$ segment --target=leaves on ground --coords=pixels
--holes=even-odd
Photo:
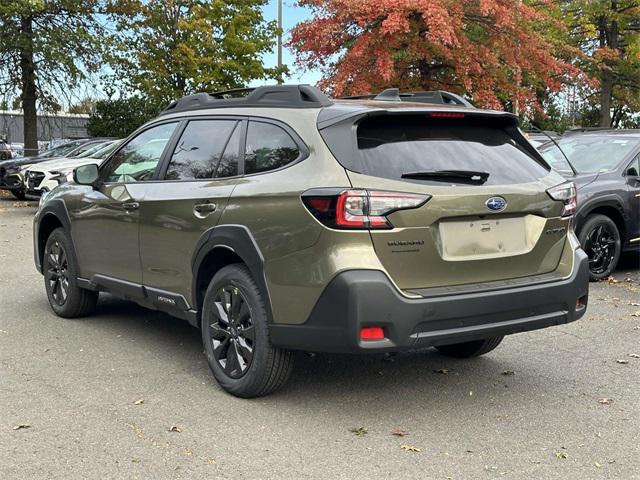
[[[561,459],[567,459],[568,457],[568,453],[566,452],[560,451],[562,452],[556,452],[556,458]]]
[[[515,375],[515,371],[511,370],[506,370],[502,372],[502,375],[507,376],[511,376]]]
[[[631,353],[627,355],[630,356],[628,357],[640,359],[640,354]]]
[[[602,468],[602,465],[598,462],[594,462],[594,466],[597,468]]]
[[[599,403],[605,405],[609,405],[613,403],[613,399],[607,398],[602,398],[598,400]]]
[[[400,437],[403,437],[409,434],[409,432],[399,429],[394,429],[391,433],[392,435]]]
[[[19,424],[15,426],[14,425],[13,430],[26,429],[31,427],[31,425],[29,424]]]
[[[631,314],[631,316],[636,317],[640,317],[640,311],[638,311],[636,312]]]
[[[368,429],[364,427],[356,427],[358,428],[354,428],[350,429],[350,432],[357,436],[363,436],[367,434],[368,433]]]
[[[134,402],[134,405],[140,405],[144,403],[144,399],[139,399]]]
[[[412,445],[407,444],[403,444],[399,446],[402,449],[409,452],[421,452],[421,449]]]
[[[179,427],[174,425],[175,426],[171,426],[168,430],[170,432],[174,432],[181,433],[182,431],[183,430]]]
[[[441,369],[433,370],[434,373],[438,373],[440,374],[447,375],[449,372],[449,370],[445,368],[443,368]]]
[[[625,365],[629,363],[629,361],[627,360],[622,359],[618,359],[615,361],[619,364],[621,364]]]

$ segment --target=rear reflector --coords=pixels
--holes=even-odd
[[[382,327],[362,327],[360,330],[360,339],[369,341],[374,340],[382,340],[385,338],[384,331]]]

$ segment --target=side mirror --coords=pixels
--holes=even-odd
[[[99,178],[99,172],[97,164],[88,164],[75,168],[73,171],[73,179],[75,183],[82,185],[88,185],[95,186],[95,184]]]
[[[636,168],[634,167],[630,167],[626,172],[626,176],[631,177],[639,177],[639,174]]]

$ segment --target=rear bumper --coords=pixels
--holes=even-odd
[[[307,321],[301,325],[270,324],[271,342],[278,347],[311,351],[343,353],[375,353],[406,350],[456,343],[523,332],[571,322],[583,316],[586,310],[589,280],[588,258],[580,248],[574,252],[574,267],[570,277],[557,281],[503,289],[415,299],[411,299],[401,296],[383,272],[372,270],[356,270],[344,272],[336,276],[325,289]],[[381,326],[385,333],[385,340],[363,341],[359,339],[360,327]],[[576,310],[577,299],[581,299],[582,307]]]

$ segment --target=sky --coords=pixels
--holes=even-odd
[[[283,47],[283,63],[289,67],[291,77],[286,79],[285,83],[308,83],[314,85],[320,80],[321,74],[319,70],[304,70],[296,69],[294,62],[294,55],[287,49]],[[295,0],[283,0],[283,26],[284,34],[283,41],[288,40],[290,30],[298,23],[310,17],[310,10],[296,5]],[[265,21],[277,20],[277,0],[269,0],[268,4],[263,8]],[[272,53],[264,57],[264,62],[267,67],[277,66],[277,52],[275,46]],[[272,83],[272,81],[253,81],[250,86],[256,86],[267,83]]]

